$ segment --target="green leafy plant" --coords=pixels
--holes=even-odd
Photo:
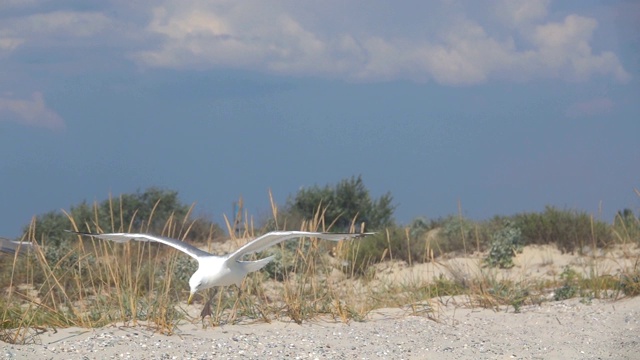
[[[555,289],[554,294],[554,300],[559,301],[569,299],[575,297],[579,292],[579,283],[580,277],[578,273],[570,267],[566,266],[560,275],[560,279],[563,285],[560,287]]]
[[[493,238],[489,252],[484,261],[489,267],[510,268],[514,266],[513,259],[515,255],[523,250],[523,245],[521,231],[510,221],[506,220],[504,224],[503,228],[494,233]]]

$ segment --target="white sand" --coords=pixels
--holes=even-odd
[[[0,356],[9,359],[35,358],[51,359],[390,359],[640,359],[640,297],[615,301],[594,301],[590,304],[581,304],[578,299],[560,302],[549,302],[539,306],[524,307],[521,313],[497,312],[485,309],[462,309],[449,306],[443,309],[437,322],[421,316],[409,316],[393,308],[376,312],[369,321],[349,324],[317,321],[300,325],[280,322],[225,326],[205,329],[199,324],[182,325],[174,336],[165,336],[141,327],[107,327],[93,330],[73,328],[44,333],[35,338],[38,344],[22,345],[1,344]]]

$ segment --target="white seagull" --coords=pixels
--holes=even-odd
[[[122,243],[130,240],[159,242],[177,249],[196,259],[198,263],[198,270],[194,272],[189,281],[190,293],[187,303],[191,304],[194,294],[199,291],[217,286],[226,286],[234,284],[240,288],[242,281],[247,274],[261,269],[269,263],[275,257],[272,256],[255,261],[241,261],[245,255],[255,253],[286,240],[303,237],[311,237],[334,241],[358,238],[374,233],[335,233],[292,231],[275,231],[267,233],[251,241],[230,254],[219,256],[206,252],[180,240],[140,233],[91,233],[70,231],[66,232],[109,240]]]

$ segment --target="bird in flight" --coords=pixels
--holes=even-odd
[[[158,242],[172,247],[185,253],[198,261],[198,268],[189,279],[190,293],[187,303],[191,304],[196,292],[217,286],[226,286],[235,284],[239,289],[245,276],[250,273],[261,269],[274,259],[274,255],[255,261],[243,261],[242,258],[246,255],[258,252],[284,241],[295,238],[310,237],[334,241],[359,238],[374,233],[337,233],[294,231],[275,231],[267,233],[249,242],[230,254],[220,256],[209,253],[185,242],[176,239],[140,233],[94,233],[67,231],[74,234],[93,237],[122,243],[131,240],[146,242]],[[203,308],[203,317],[206,312]]]

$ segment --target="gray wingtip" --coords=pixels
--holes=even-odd
[[[92,236],[97,235],[97,234],[85,232],[81,232],[70,230],[65,230],[67,229],[63,230],[68,233],[74,234],[77,235]]]
[[[364,237],[370,235],[374,235],[377,233],[375,232],[360,232],[362,233],[358,233],[353,237],[357,238]]]

